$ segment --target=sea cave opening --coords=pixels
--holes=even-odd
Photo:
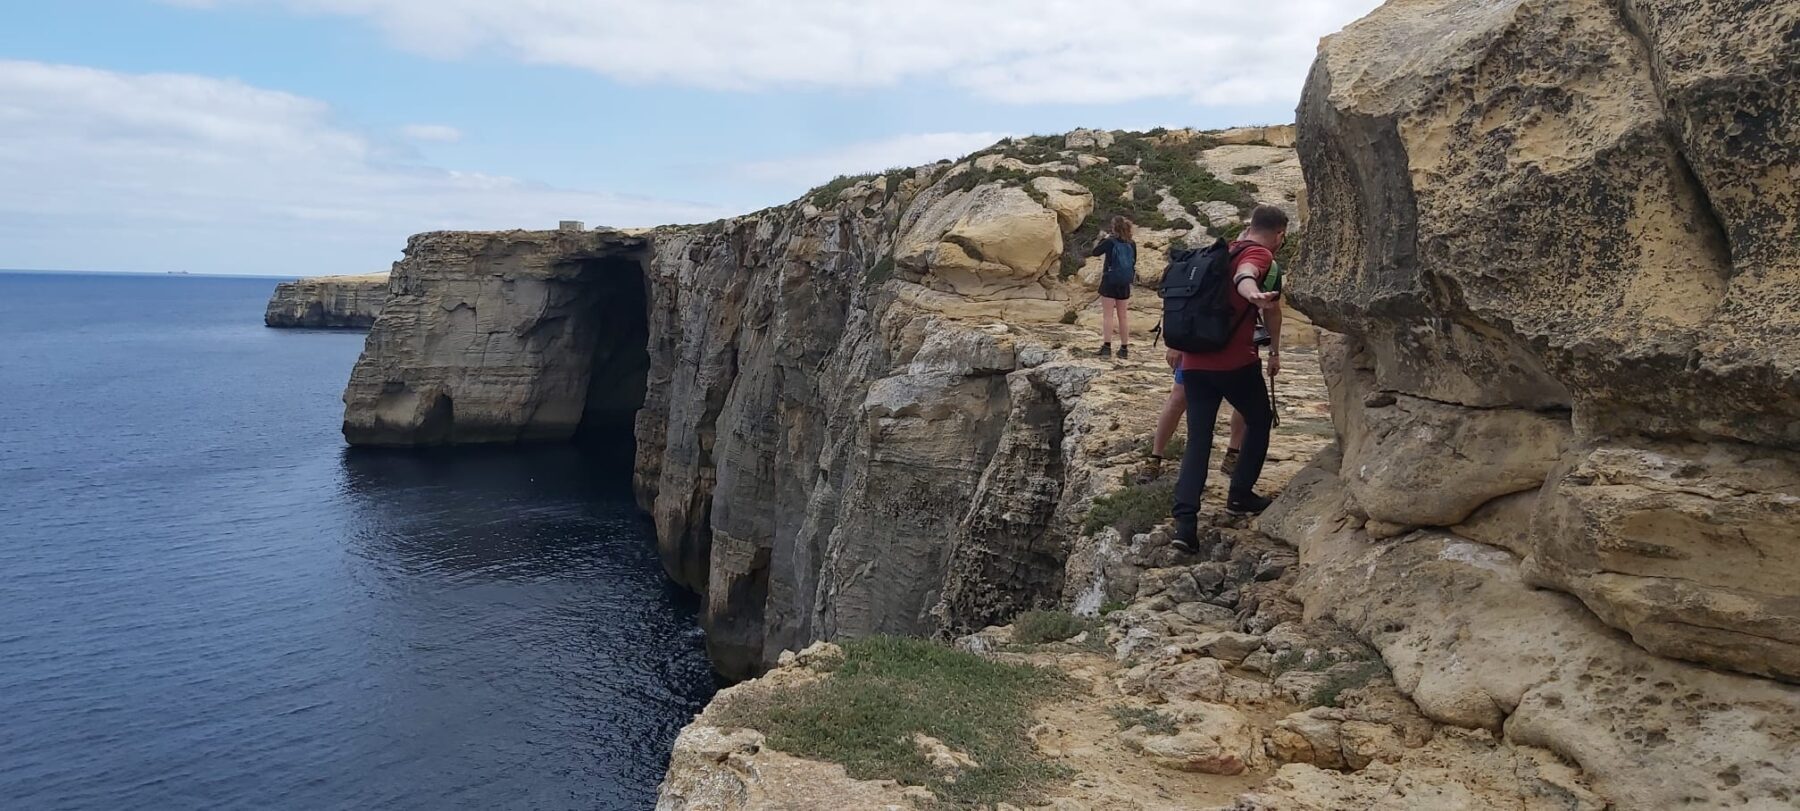
[[[584,261],[578,277],[583,288],[585,337],[577,345],[591,347],[587,388],[581,417],[573,438],[580,448],[602,460],[607,468],[629,473],[635,453],[635,419],[645,400],[650,361],[648,349],[649,310],[642,258],[632,255],[602,257]]]

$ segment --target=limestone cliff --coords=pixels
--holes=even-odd
[[[311,277],[278,284],[266,308],[264,325],[272,327],[369,329],[379,314],[387,294],[389,273],[377,273],[368,275]]]
[[[1255,198],[1244,187],[1206,172],[1203,161],[1216,149],[1281,149],[1222,145],[1203,132],[1018,138],[958,162],[835,182],[792,204],[725,221],[630,234],[610,230],[424,234],[413,238],[395,272],[391,297],[346,390],[345,435],[354,444],[403,445],[564,439],[619,430],[619,417],[635,411],[636,490],[655,521],[663,559],[672,577],[704,594],[709,646],[722,671],[745,676],[811,639],[966,631],[1063,598],[1066,559],[1088,500],[1118,483],[1141,452],[1134,437],[1114,434],[1116,393],[1093,395],[1089,384],[1110,366],[1068,347],[1093,341],[1095,262],[1086,257],[1102,216],[1126,212],[1140,223],[1140,348],[1168,245],[1210,223],[1205,206],[1236,219]],[[1274,185],[1258,193],[1292,206],[1298,190]]]
[[[1324,355],[1340,449],[1293,483],[1263,527],[1299,548],[1305,572],[1296,588],[1312,616],[1337,619],[1377,645],[1401,686],[1431,718],[1550,748],[1579,762],[1619,807],[1786,807],[1795,800],[1800,691],[1779,682],[1800,682],[1800,185],[1800,2],[1517,0],[1485,3],[1397,0],[1325,41],[1299,105],[1299,145],[1312,216],[1291,295],[1320,326],[1344,334]]]

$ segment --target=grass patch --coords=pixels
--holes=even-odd
[[[1362,687],[1386,672],[1384,665],[1378,659],[1364,662],[1354,667],[1342,669],[1332,672],[1327,680],[1314,691],[1310,697],[1312,705],[1335,707],[1339,706],[1339,699],[1344,691]]]
[[[1125,610],[1128,606],[1125,602],[1118,600],[1107,600],[1100,607],[1099,612],[1102,617],[1121,610]]]
[[[1037,668],[994,662],[925,640],[877,637],[844,644],[846,661],[827,679],[770,694],[745,693],[724,706],[724,723],[762,730],[772,748],[792,754],[842,764],[853,779],[894,779],[904,784],[927,786],[944,802],[957,804],[1030,803],[1039,799],[1046,784],[1066,777],[1066,771],[1037,757],[1025,734],[1033,722],[1031,711],[1035,704],[1069,688],[1059,676]],[[981,767],[960,772],[951,783],[916,753],[910,738],[920,731],[975,759]]]
[[[1174,735],[1179,729],[1174,719],[1166,714],[1150,708],[1139,708],[1120,704],[1109,707],[1109,713],[1114,719],[1120,730],[1127,730],[1137,726],[1143,726],[1149,733],[1157,735]]]
[[[1064,641],[1096,628],[1092,620],[1076,616],[1066,611],[1039,611],[1027,611],[1014,618],[1013,625],[1013,641],[1025,644],[1037,644]]]
[[[1147,484],[1131,486],[1097,498],[1084,521],[1083,532],[1089,534],[1111,526],[1127,539],[1137,534],[1147,532],[1169,516],[1173,497],[1174,482],[1168,478]]]

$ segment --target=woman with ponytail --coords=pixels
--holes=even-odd
[[[1102,311],[1102,345],[1098,355],[1103,358],[1112,358],[1112,339],[1115,321],[1119,343],[1118,358],[1129,359],[1128,301],[1135,278],[1136,247],[1133,238],[1133,223],[1125,216],[1114,216],[1111,221],[1110,233],[1106,234],[1090,252],[1090,256],[1105,256],[1098,290]]]

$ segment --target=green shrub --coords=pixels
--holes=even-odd
[[[1037,644],[1064,641],[1094,629],[1094,623],[1089,619],[1078,617],[1066,611],[1029,611],[1016,616],[1013,621],[1013,641],[1024,644]]]
[[[1109,707],[1109,711],[1121,731],[1142,725],[1149,733],[1156,735],[1174,735],[1178,730],[1178,726],[1171,716],[1150,708],[1141,708],[1119,704]]]
[[[811,204],[820,209],[827,209],[836,203],[842,192],[858,183],[878,177],[877,173],[850,176],[841,175],[809,192],[807,198]]]
[[[872,286],[881,284],[893,276],[895,265],[894,258],[890,255],[882,258],[870,269],[866,276],[866,283]]]
[[[1382,662],[1377,660],[1363,662],[1355,667],[1333,671],[1325,682],[1315,689],[1310,698],[1311,705],[1337,707],[1341,696],[1344,691],[1361,687],[1387,672]]]
[[[1127,604],[1122,601],[1116,600],[1106,600],[1099,609],[1100,616],[1104,616],[1128,608]]]
[[[1039,759],[1025,732],[1036,722],[1031,713],[1036,703],[1069,690],[1062,677],[1038,668],[997,662],[924,640],[874,636],[845,644],[846,659],[829,678],[780,690],[743,692],[722,707],[722,723],[762,730],[771,748],[798,756],[840,763],[853,779],[891,779],[928,788],[946,803],[973,805],[1008,801],[1023,805],[1039,801],[1046,785],[1067,776],[1065,770]],[[936,770],[916,752],[910,738],[916,733],[927,734],[972,757],[981,766],[950,775]]]
[[[1174,483],[1167,478],[1146,484],[1131,486],[1097,498],[1089,511],[1083,526],[1084,533],[1091,534],[1107,527],[1115,528],[1125,539],[1148,531],[1159,524],[1169,516],[1172,504]]]

